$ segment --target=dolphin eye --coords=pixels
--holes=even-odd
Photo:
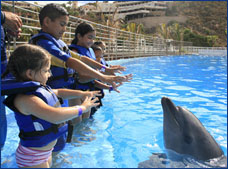
[[[192,138],[192,137],[188,135],[184,135],[184,140],[187,144],[191,144],[193,139]]]

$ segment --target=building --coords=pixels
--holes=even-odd
[[[78,1],[72,1],[72,8],[77,9],[78,7]]]
[[[87,5],[80,6],[79,9],[81,14],[83,15],[87,15],[88,12],[92,12],[96,11],[96,7],[93,5],[85,4]]]
[[[116,1],[112,3],[108,3],[98,2],[97,5],[97,9],[93,12],[102,13],[106,15],[113,15],[115,12],[116,10],[115,18],[113,19],[122,19],[129,20],[138,18],[142,18],[150,16],[164,16],[167,7],[165,1]]]

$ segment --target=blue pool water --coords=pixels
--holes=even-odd
[[[114,61],[109,62],[112,64],[119,64],[127,67],[126,74],[132,73],[134,77],[131,83],[126,83],[118,89],[121,93],[111,92],[113,93],[106,92],[106,96],[103,100],[103,107],[95,114],[93,119],[87,120],[75,127],[72,144],[67,144],[64,150],[59,153],[54,155],[53,163],[53,167],[62,168],[76,168],[81,167],[86,168],[115,167],[119,168],[132,167],[137,167],[139,162],[147,160],[150,155],[157,152],[161,153],[165,151],[163,143],[163,114],[161,104],[161,97],[166,96],[172,99],[175,104],[187,108],[197,116],[206,128],[219,144],[227,156],[227,57],[217,56],[157,56],[155,57],[130,59]],[[7,142],[1,154],[1,168],[13,168],[17,167],[15,161],[15,153],[18,143],[18,132],[12,112],[7,110],[8,129]]]

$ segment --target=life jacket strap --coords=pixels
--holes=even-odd
[[[54,132],[56,134],[58,132],[58,128],[62,126],[64,124],[60,124],[56,125],[58,124],[53,124],[52,127],[49,128],[45,130],[41,131],[23,132],[25,131],[21,130],[20,129],[19,137],[22,139],[26,139],[26,137],[42,136],[48,135],[49,133]]]
[[[52,76],[49,78],[47,83],[58,80],[63,79],[66,81],[68,81],[69,78],[74,77],[75,77],[76,74],[68,74],[66,70],[66,68],[64,71],[64,75],[56,76]]]
[[[70,143],[72,139],[73,131],[74,126],[73,125],[72,120],[69,120],[68,123],[68,131],[67,138],[66,142],[69,143]]]

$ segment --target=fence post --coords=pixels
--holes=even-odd
[[[117,29],[115,27],[115,51],[117,51],[117,37],[118,39]],[[117,61],[117,52],[115,52],[115,55]]]
[[[16,37],[13,37],[13,47],[15,50],[16,46]],[[13,13],[15,13],[15,2],[13,0]]]

